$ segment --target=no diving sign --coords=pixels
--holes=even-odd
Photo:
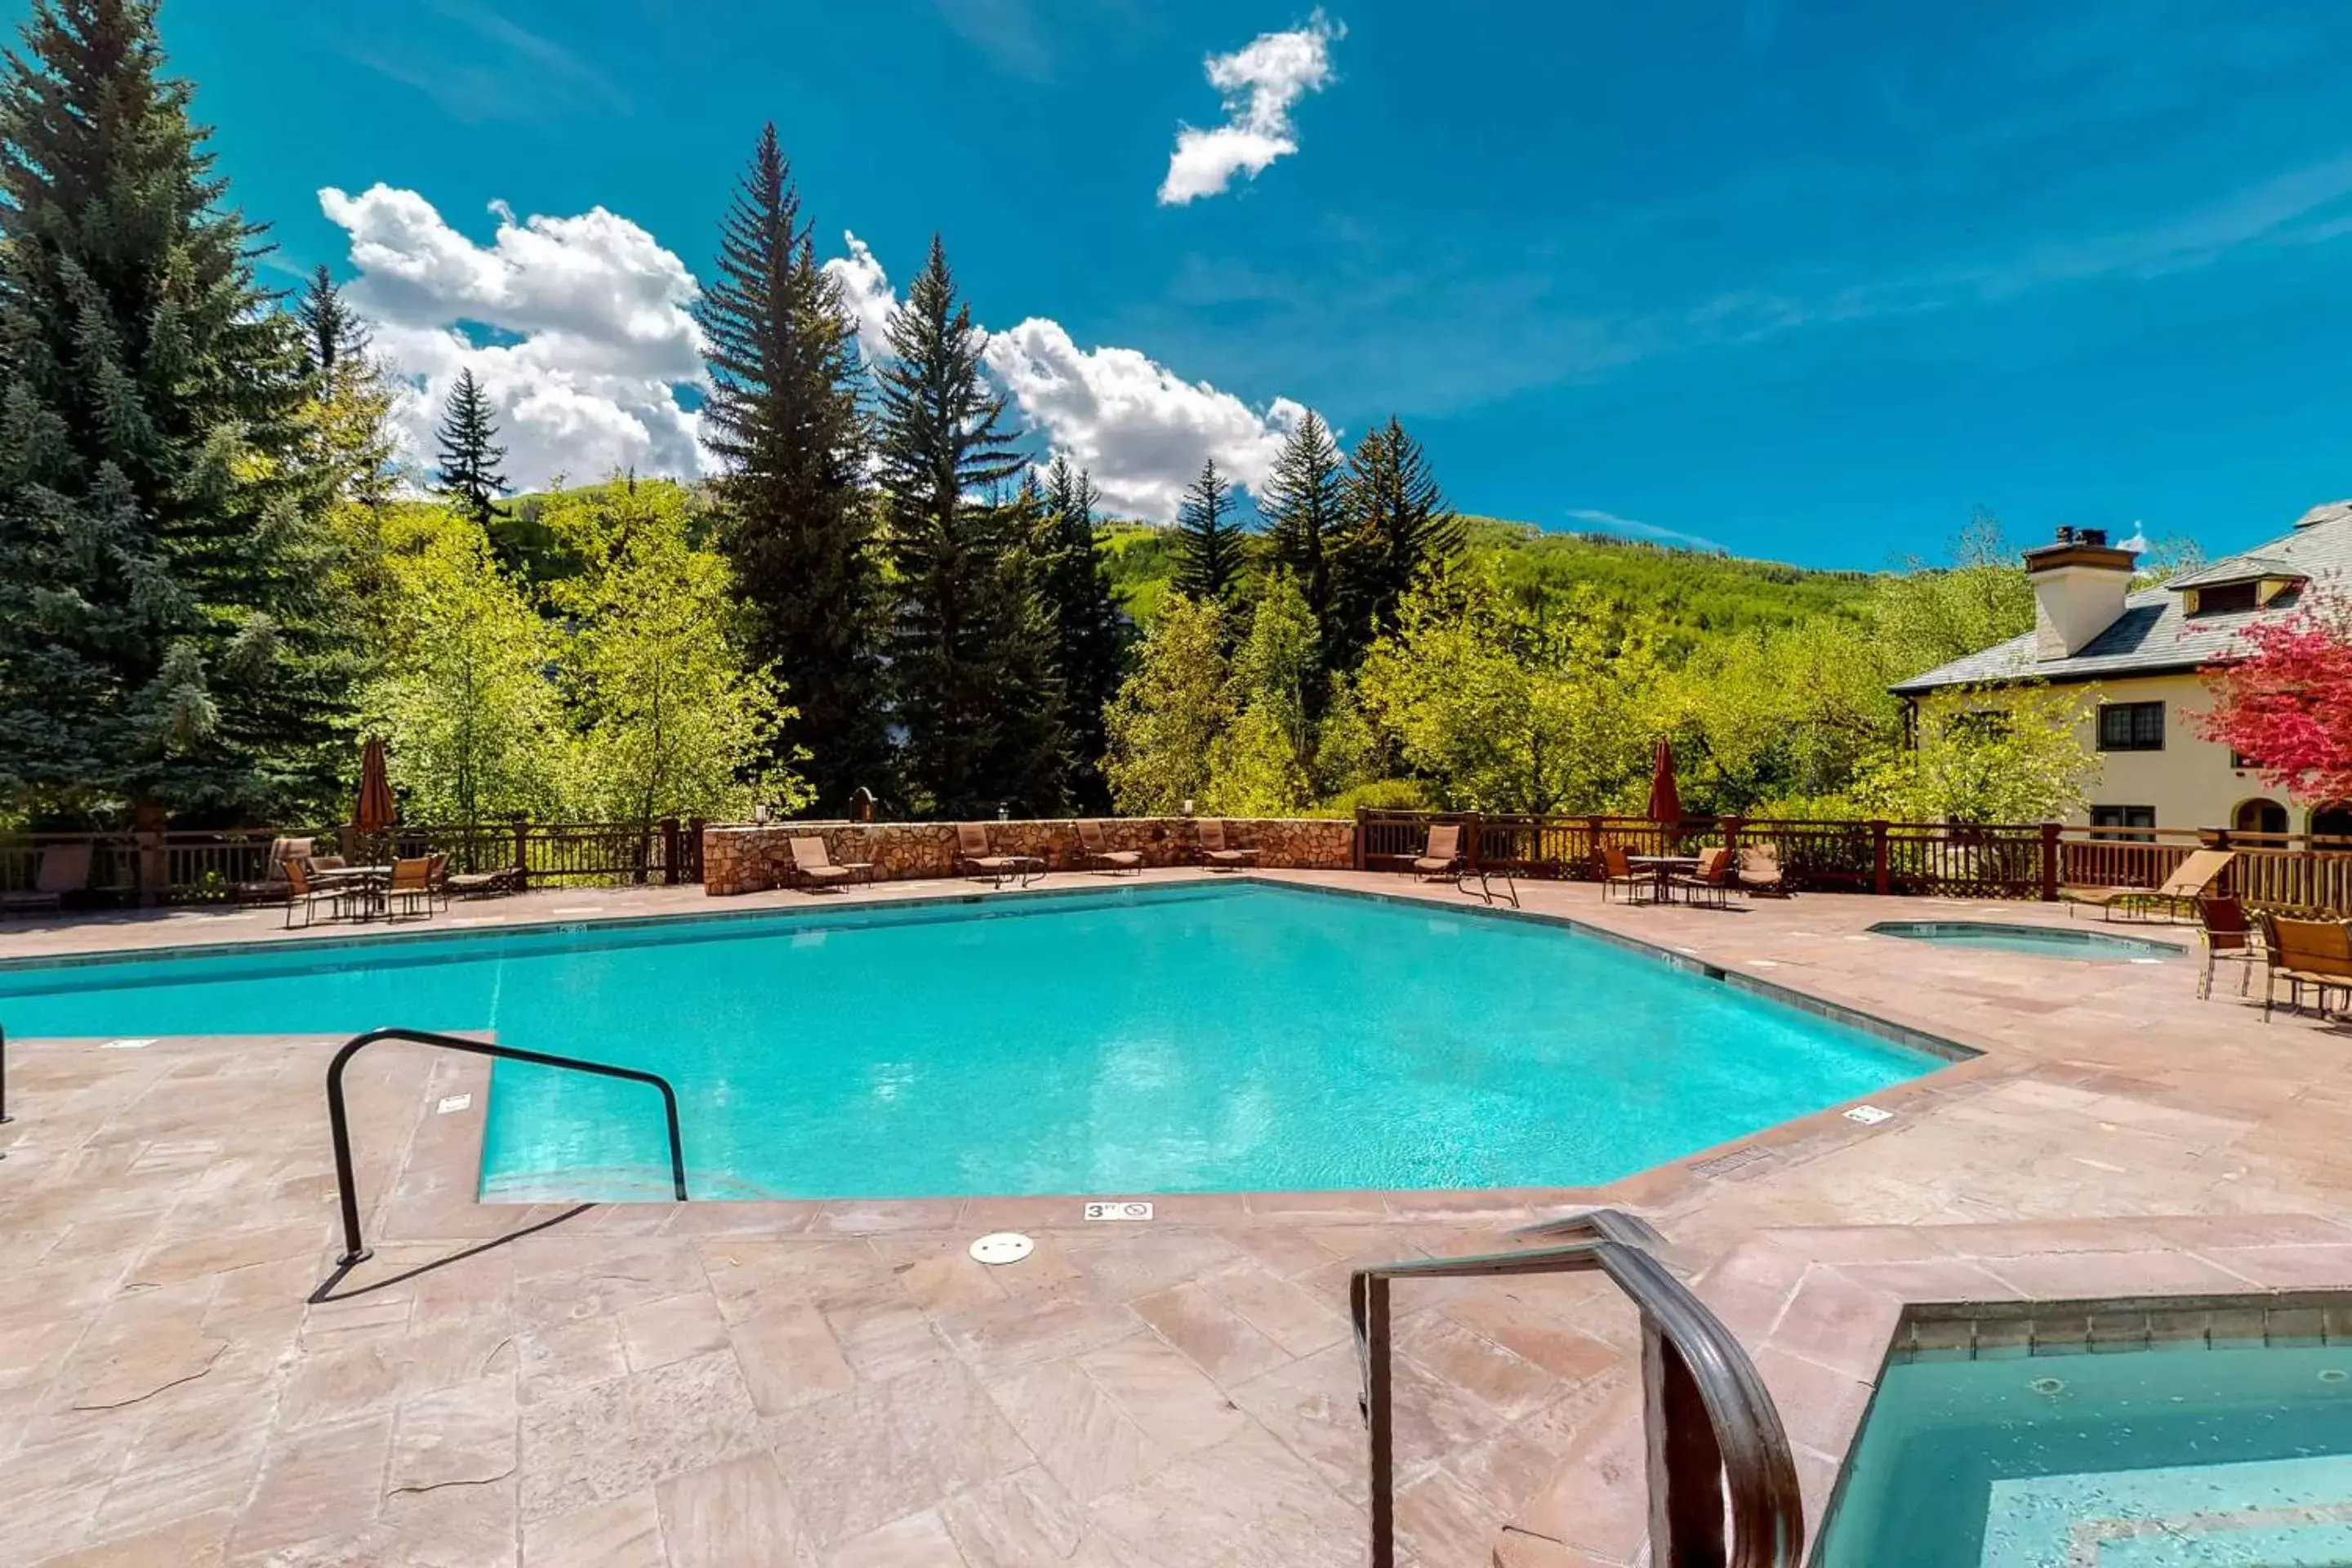
[[[1085,1203],[1084,1218],[1087,1221],[1150,1221],[1153,1216],[1153,1204],[1149,1201],[1128,1201],[1095,1200]]]

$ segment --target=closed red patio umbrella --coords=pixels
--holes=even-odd
[[[1676,784],[1674,757],[1669,741],[1661,737],[1654,745],[1654,773],[1647,814],[1652,821],[1670,828],[1678,827],[1685,816]]]
[[[363,744],[359,790],[353,816],[353,828],[362,838],[387,833],[396,821],[396,807],[389,781],[385,749],[382,739],[371,736]]]

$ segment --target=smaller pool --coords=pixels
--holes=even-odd
[[[1815,1568],[2337,1568],[2352,1562],[2352,1346],[2320,1329],[2341,1320],[2341,1307],[2322,1310],[2157,1313],[2150,1317],[2147,1348],[1898,1352],[1885,1370],[1812,1561]],[[2269,1319],[2268,1336],[2232,1340],[2209,1325]]]
[[[1880,921],[1867,928],[1871,933],[1957,947],[2107,963],[2153,963],[2181,956],[2185,950],[2180,945],[2164,942],[2058,928],[1981,921]]]

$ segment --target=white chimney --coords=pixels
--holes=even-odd
[[[2120,617],[2137,559],[2132,552],[2108,545],[2105,531],[2060,527],[2055,543],[2024,552],[2024,564],[2036,595],[2037,659],[2047,661],[2074,656]]]

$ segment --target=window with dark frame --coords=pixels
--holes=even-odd
[[[2155,813],[2152,805],[2093,805],[2090,809],[2091,826],[2095,830],[2112,830],[2104,836],[2126,837],[2129,830],[2152,830],[2155,826]]]
[[[2165,743],[2165,703],[2158,701],[2102,704],[2098,711],[2098,750],[2102,752],[2162,751]]]
[[[2249,611],[2258,608],[2259,584],[2248,582],[2216,584],[2197,589],[2196,616]]]

